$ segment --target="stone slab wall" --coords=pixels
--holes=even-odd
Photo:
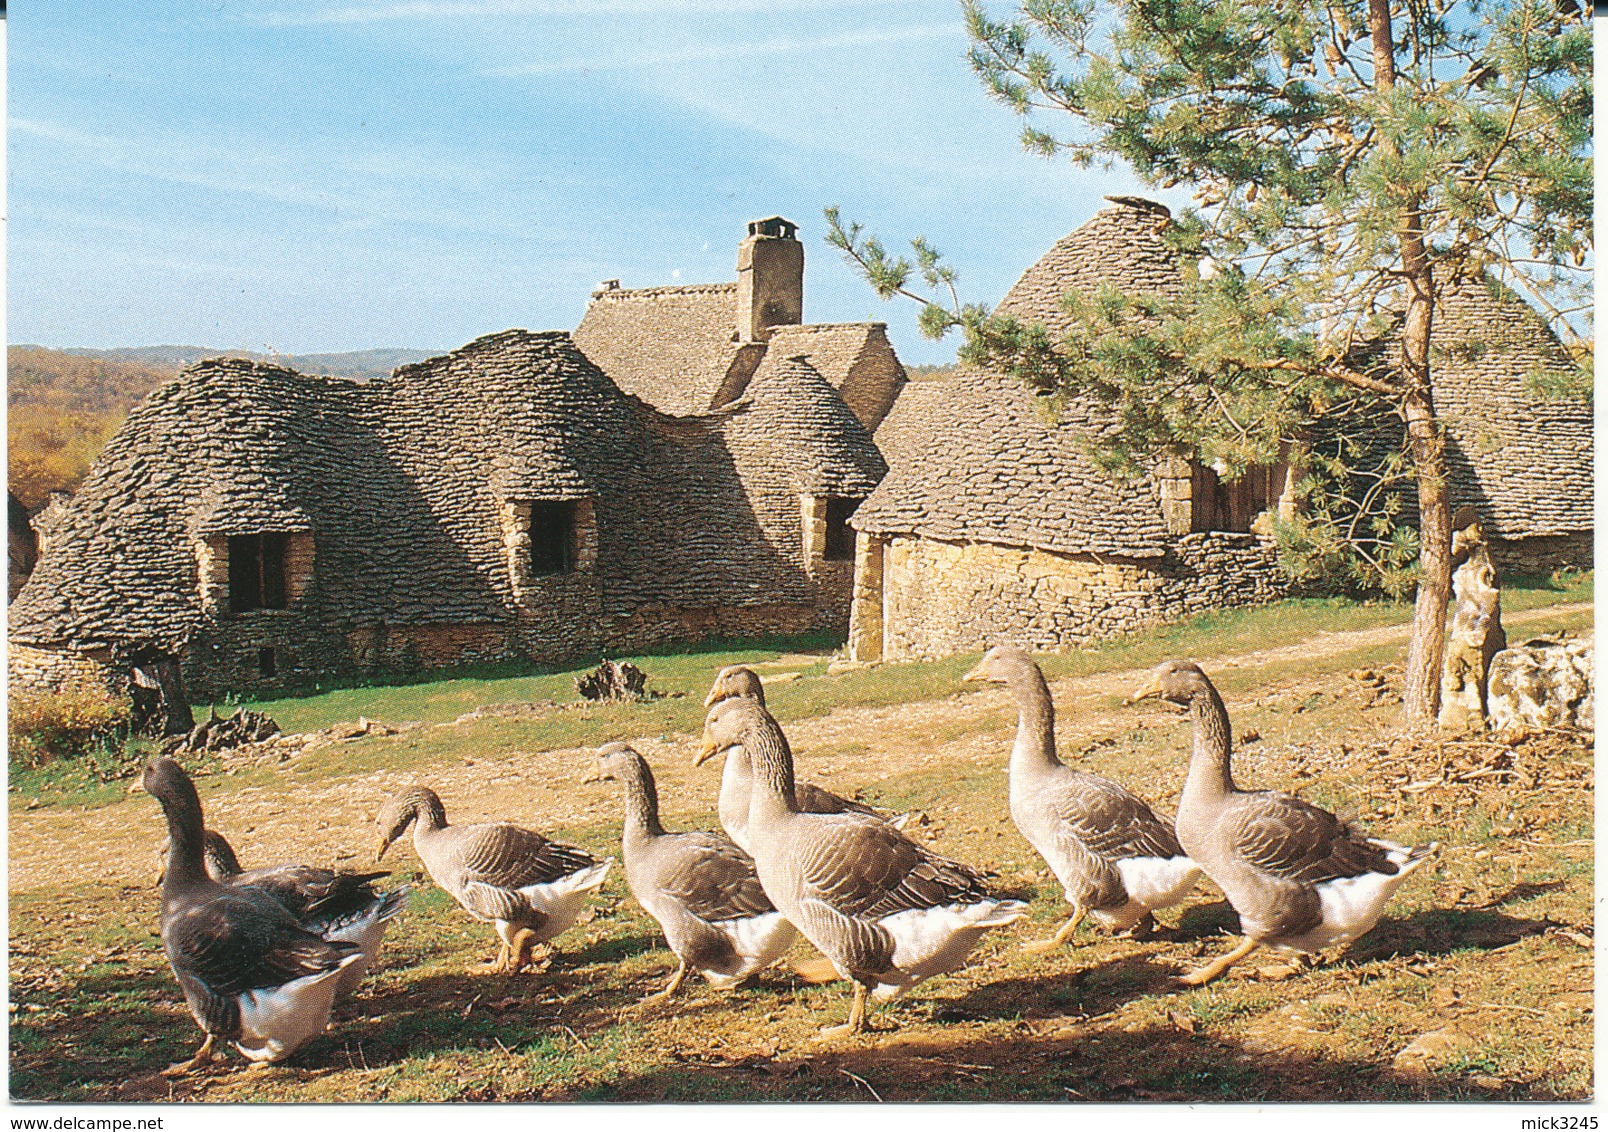
[[[376,626],[350,630],[345,636],[353,665],[365,672],[414,670],[496,660],[506,655],[509,647],[509,634],[505,626],[481,624],[428,626]]]
[[[823,621],[834,613],[810,605],[775,603],[738,607],[696,607],[644,606],[628,614],[606,617],[602,627],[603,647],[618,654],[671,645],[691,643],[710,638],[747,638],[765,636],[790,636],[827,628]]]
[[[12,644],[8,651],[8,679],[11,687],[46,692],[60,692],[68,687],[86,685],[109,687],[113,685],[113,675],[105,662],[108,658],[102,649],[99,653],[79,653]]]
[[[1594,567],[1594,534],[1590,530],[1562,535],[1537,536],[1521,539],[1491,539],[1489,549],[1494,565],[1502,573],[1547,574],[1564,567],[1588,571]]]
[[[1061,555],[1029,548],[896,537],[881,547],[881,658],[930,658],[979,649],[1006,639],[1036,649],[1056,649],[1112,637],[1149,625],[1180,619],[1200,611],[1276,601],[1285,591],[1272,546],[1251,536],[1208,532],[1181,537],[1166,558],[1147,561]],[[875,646],[861,632],[856,659],[870,659]],[[861,543],[862,562],[874,548]]]

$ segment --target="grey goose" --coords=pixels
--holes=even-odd
[[[1029,943],[1024,949],[1041,954],[1063,945],[1086,915],[1113,931],[1153,926],[1152,910],[1181,902],[1195,886],[1202,871],[1182,849],[1172,825],[1155,814],[1145,802],[1114,781],[1064,765],[1055,753],[1054,705],[1041,670],[1024,650],[1011,644],[993,647],[962,680],[1005,683],[1018,707],[1018,726],[1008,765],[1010,814],[1019,831],[1051,867],[1071,907],[1071,915],[1051,939]]]
[[[207,828],[203,834],[203,854],[207,875],[221,884],[256,887],[271,894],[303,927],[327,940],[357,943],[362,959],[344,969],[337,983],[337,1000],[352,996],[376,958],[388,922],[400,912],[410,887],[405,885],[389,893],[378,893],[372,883],[390,874],[385,871],[357,873],[292,862],[243,871],[232,845],[220,832]],[[170,844],[164,843],[161,852],[164,874]]]
[[[627,743],[607,743],[597,753],[599,778],[615,780],[621,784],[624,806],[622,853],[626,879],[633,896],[659,924],[679,964],[667,986],[645,1001],[665,1001],[678,990],[690,969],[699,972],[713,987],[731,988],[779,958],[797,938],[797,932],[766,897],[751,857],[723,834],[703,831],[666,832],[660,820],[655,776],[644,758]]]
[[[502,943],[497,958],[488,965],[492,973],[514,974],[530,965],[532,948],[557,936],[576,921],[588,896],[602,886],[614,858],[598,861],[582,849],[546,839],[542,834],[502,821],[449,826],[443,804],[434,791],[416,784],[386,802],[376,820],[382,833],[376,860],[412,825],[414,847],[432,880],[447,892],[475,919],[493,924]]]
[[[747,827],[753,773],[749,757],[740,745],[726,751],[717,810],[722,827],[736,844],[751,855],[752,849]],[[800,812],[821,814],[858,813],[887,821],[902,829],[909,814],[890,817],[867,805],[841,796],[807,782],[797,782],[795,786],[795,798]],[[704,702],[706,708],[729,698],[748,698],[765,707],[764,687],[758,675],[745,666],[727,666],[719,671]],[[713,755],[700,751],[693,764],[700,765]]]
[[[897,997],[927,978],[959,968],[985,931],[1019,920],[1026,910],[1021,902],[993,895],[976,869],[937,856],[882,820],[859,813],[815,814],[801,812],[796,800],[791,750],[777,723],[755,699],[739,698],[716,702],[706,718],[701,749],[712,754],[743,745],[753,764],[754,778],[748,827],[752,831],[756,869],[767,897],[825,956],[840,976],[855,982],[853,1003],[847,1023],[821,1031],[827,1038],[864,1030],[867,996],[882,1000]]]
[[[1187,985],[1199,985],[1217,977],[1260,946],[1277,946],[1310,955],[1354,940],[1376,925],[1390,896],[1412,873],[1430,861],[1440,846],[1434,842],[1412,847],[1369,836],[1334,815],[1284,792],[1240,790],[1232,777],[1230,721],[1221,697],[1200,667],[1188,660],[1170,660],[1158,666],[1132,699],[1158,696],[1189,708],[1193,726],[1193,750],[1176,824],[1182,845],[1226,895],[1239,916],[1245,939],[1228,953],[1179,979]]]
[[[357,944],[327,940],[301,926],[279,901],[262,888],[220,884],[208,875],[204,863],[202,808],[193,782],[174,760],[162,756],[148,764],[141,779],[145,790],[163,806],[172,852],[162,882],[160,930],[164,951],[194,1018],[207,1037],[191,1060],[170,1067],[163,1075],[179,1076],[213,1060],[218,1039],[232,1043],[250,1062],[264,1064],[280,1061],[326,1028],[341,971],[362,960]]]

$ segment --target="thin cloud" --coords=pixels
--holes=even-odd
[[[776,56],[957,36],[963,31],[960,24],[943,24],[882,31],[863,31],[813,38],[775,38],[758,42],[732,43],[672,51],[612,55],[579,59],[537,61],[510,67],[488,70],[487,74],[500,77],[524,77],[615,70],[638,70],[691,63],[720,62],[732,59],[749,59],[759,56]]]
[[[610,17],[640,15],[676,15],[709,16],[803,12],[859,6],[856,0],[689,0],[462,0],[412,0],[406,3],[350,6],[305,12],[258,12],[242,17],[249,22],[270,27],[290,27],[361,24],[511,16]]]

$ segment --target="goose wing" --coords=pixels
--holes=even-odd
[[[857,813],[877,817],[881,817],[874,809],[860,802],[844,798],[822,788],[809,783],[797,783],[795,790],[795,798],[800,812],[818,814]]]
[[[371,883],[390,874],[384,871],[365,873],[342,872],[303,864],[284,864],[245,871],[231,880],[237,886],[252,886],[266,891],[300,921],[312,916],[334,917],[357,911],[368,906],[377,897]]]
[[[984,878],[974,868],[933,855],[884,822],[855,814],[824,816],[811,835],[798,848],[802,896],[822,902],[851,917],[877,919],[905,910],[930,908],[958,902],[975,902],[990,898]]]
[[[1057,776],[1047,794],[1047,799],[1071,834],[1097,855],[1113,860],[1137,857],[1180,857],[1186,855],[1178,841],[1172,824],[1161,819],[1143,801],[1119,784],[1099,776],[1070,770],[1066,774]]]
[[[163,927],[164,944],[176,972],[187,981],[201,983],[211,995],[230,996],[254,989],[275,987],[338,967],[344,958],[358,950],[355,944],[327,941],[301,927],[280,904],[260,890],[240,889],[179,909]]]
[[[663,839],[665,850],[659,882],[661,891],[693,915],[710,923],[747,918],[775,911],[774,905],[764,893],[751,858],[726,837],[714,833],[690,832]]]
[[[1374,872],[1393,876],[1398,870],[1383,848],[1334,815],[1293,796],[1277,792],[1240,794],[1221,827],[1234,853],[1253,867],[1274,876],[1307,885]]]
[[[461,900],[470,911],[494,919],[512,919],[530,910],[528,902],[516,891],[533,885],[547,884],[597,863],[582,849],[550,840],[540,834],[508,823],[488,823],[451,828],[447,832],[456,834],[448,845],[451,866],[457,874]]]

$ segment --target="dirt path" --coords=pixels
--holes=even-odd
[[[283,783],[235,788],[225,777],[199,780],[209,824],[228,833],[247,866],[292,858],[366,867],[374,847],[372,816],[386,796],[422,777],[442,795],[454,822],[506,818],[545,828],[585,826],[615,818],[618,804],[611,785],[582,785],[591,768],[591,751],[575,748],[480,758],[426,768],[405,765],[361,775],[309,780],[287,775]],[[989,685],[981,690],[888,707],[841,709],[811,720],[783,721],[794,748],[800,777],[849,790],[948,765],[1002,766],[1015,716],[1006,689]],[[159,807],[140,792],[123,802],[94,809],[79,807],[12,812],[10,819],[9,889],[14,893],[82,884],[149,886],[155,879],[156,857],[138,846],[159,845],[164,833]],[[1111,700],[1131,693],[1149,670],[1133,669],[1053,681],[1061,746],[1077,748],[1110,733],[1168,720],[1167,708],[1148,706],[1113,712]],[[720,775],[717,765],[690,766],[691,739],[684,736],[640,736],[630,740],[655,767],[668,818],[711,813]],[[1213,670],[1244,669],[1331,657],[1356,649],[1407,640],[1408,626],[1325,634],[1302,642],[1212,660]],[[1507,614],[1503,621],[1511,630],[1540,620],[1592,611],[1588,602]],[[1168,774],[1132,785],[1163,803],[1176,785]],[[1256,694],[1297,695],[1305,682],[1285,676]],[[928,807],[941,819],[942,800]],[[409,850],[398,867],[412,864]],[[1225,696],[1232,712],[1237,699]]]

